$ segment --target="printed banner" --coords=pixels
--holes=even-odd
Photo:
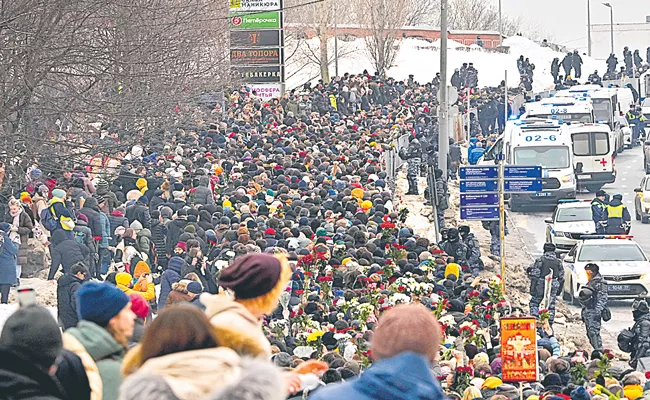
[[[501,328],[501,347],[502,369],[502,382],[533,382],[538,380],[538,366],[536,336],[536,320],[532,317],[524,317],[520,318],[503,318],[500,320]]]
[[[236,15],[238,14],[231,15],[230,22],[231,29],[280,29],[282,25],[281,13],[277,11],[271,12],[263,12],[251,14]]]

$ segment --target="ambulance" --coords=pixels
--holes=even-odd
[[[478,163],[484,165],[495,164],[498,154],[503,154],[506,165],[542,166],[542,175],[543,191],[536,193],[514,193],[510,195],[510,208],[514,211],[520,210],[524,206],[553,205],[562,199],[571,199],[576,197],[577,184],[574,169],[574,160],[570,133],[568,125],[560,121],[535,118],[527,118],[522,120],[508,121],[504,133],[484,155]]]
[[[577,183],[579,187],[583,187],[593,193],[601,189],[604,184],[615,182],[616,176],[616,172],[614,158],[614,150],[611,144],[611,131],[608,125],[604,124],[582,123],[566,123],[571,135],[575,171],[577,178]]]

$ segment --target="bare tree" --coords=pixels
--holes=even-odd
[[[189,104],[201,92],[222,89],[231,77],[228,63],[226,5],[206,0],[119,0],[108,2],[101,0],[15,0],[0,2],[0,148],[4,149],[7,159],[19,159],[23,165],[46,157],[84,160],[91,154],[116,152],[116,146],[101,144],[99,134],[88,129],[89,123],[100,123],[122,133],[122,146],[148,139],[149,141],[179,123],[179,107]]]
[[[362,26],[369,31],[368,35],[365,37],[365,41],[368,53],[371,58],[375,68],[382,75],[392,66],[399,51],[401,37],[399,31],[405,24],[412,8],[409,2],[398,2],[387,0],[359,0],[360,5],[358,9],[361,14]]]

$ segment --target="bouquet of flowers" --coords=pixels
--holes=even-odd
[[[419,295],[428,294],[432,292],[434,288],[432,284],[428,283],[421,282],[417,282],[414,278],[408,277],[400,277],[393,283],[392,287],[395,292],[403,293],[413,295]]]
[[[407,207],[402,207],[404,208],[399,209],[398,214],[398,220],[403,223],[405,223],[409,213],[409,211]]]
[[[394,243],[386,245],[386,253],[387,259],[391,260],[396,263],[401,260],[406,258],[407,254],[406,249],[405,251],[405,246]]]
[[[457,393],[462,393],[470,386],[470,382],[472,378],[473,371],[471,367],[468,366],[466,367],[461,366],[456,368],[455,374],[453,382],[451,386]]]

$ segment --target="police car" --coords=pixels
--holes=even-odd
[[[596,233],[596,228],[592,218],[591,205],[589,200],[580,200],[572,199],[570,200],[560,200],[558,206],[556,207],[552,217],[545,220],[547,225],[546,234],[546,242],[554,243],[558,252],[567,252],[573,248],[583,235]]]
[[[580,287],[586,284],[588,280],[584,267],[590,263],[596,263],[600,269],[600,273],[608,284],[608,298],[613,299],[644,297],[650,297],[650,263],[646,255],[630,235],[584,235],[563,259],[565,271],[565,281],[563,291],[563,298],[578,303],[578,294]]]

